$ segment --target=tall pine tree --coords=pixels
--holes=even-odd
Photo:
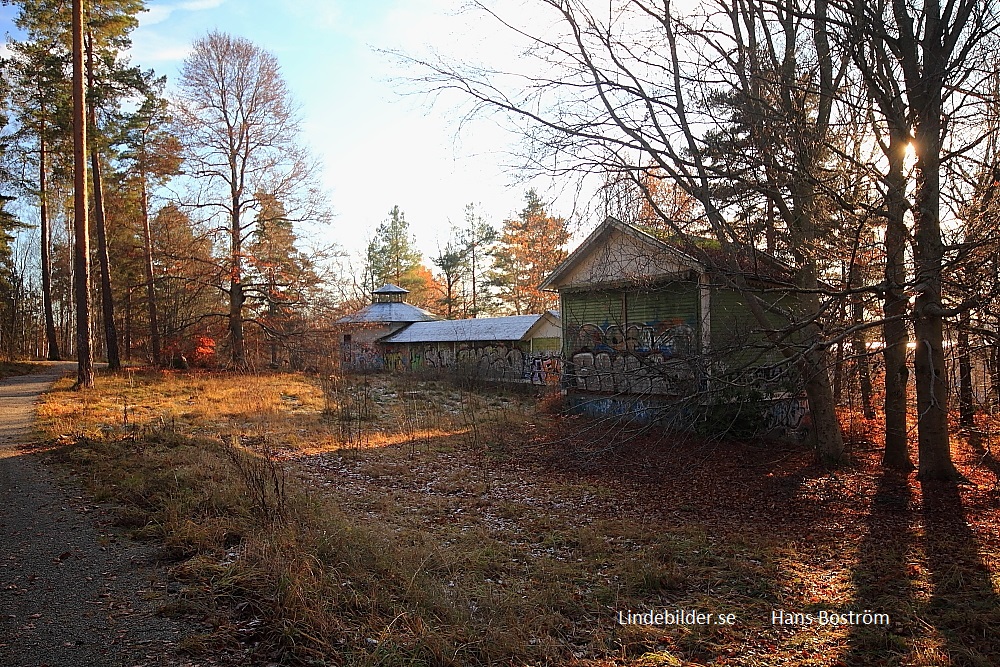
[[[540,291],[538,287],[544,280],[567,256],[565,246],[570,237],[566,219],[549,215],[545,204],[532,188],[525,194],[525,207],[516,218],[505,220],[491,273],[492,283],[496,286],[502,309],[516,315],[541,313],[557,304],[557,295]]]

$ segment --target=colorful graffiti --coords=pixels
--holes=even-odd
[[[640,394],[671,394],[696,389],[698,377],[697,366],[692,360],[666,357],[656,354],[641,358],[633,354],[623,354],[580,352],[572,356],[565,379],[568,386],[589,391]]]
[[[575,349],[596,352],[628,352],[641,355],[645,354],[658,353],[666,357],[691,355],[696,351],[695,331],[690,325],[678,320],[647,324],[632,324],[625,326],[614,324],[603,326],[593,323],[585,323],[578,326],[575,332],[568,332],[571,341],[575,341]]]
[[[811,419],[808,401],[805,397],[791,396],[773,399],[765,414],[765,427],[770,431],[801,440],[805,438],[811,427]]]
[[[553,351],[534,353],[524,351],[513,345],[502,343],[460,343],[456,349],[450,344],[418,344],[388,346],[381,352],[382,366],[385,370],[437,371],[451,369],[467,372],[486,380],[502,382],[521,382],[539,385],[558,385],[562,372],[562,361],[559,352]]]
[[[696,389],[701,375],[695,354],[696,342],[694,329],[683,322],[674,321],[653,324],[611,325],[603,327],[593,323],[582,323],[569,337],[575,344],[566,369],[564,384],[569,388],[610,393],[648,394],[674,394]]]
[[[360,343],[345,342],[341,344],[341,363],[342,367],[357,371],[364,371],[383,370],[386,359],[377,351],[373,345]]]

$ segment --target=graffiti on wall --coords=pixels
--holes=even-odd
[[[341,363],[343,367],[359,371],[363,371],[380,370],[384,367],[385,359],[373,345],[364,343],[350,342],[345,342],[341,344]]]
[[[592,323],[584,323],[568,334],[575,343],[567,365],[564,383],[569,387],[591,391],[640,394],[671,394],[695,389],[701,375],[694,353],[697,349],[694,329],[681,321],[668,321],[651,324],[611,325],[603,326]]]
[[[523,351],[515,346],[498,343],[496,344],[468,344],[459,349],[456,361],[458,366],[472,372],[477,376],[496,381],[526,382],[534,384],[557,384],[562,370],[561,358],[557,352],[532,353]]]
[[[783,433],[787,436],[791,436],[801,440],[805,438],[811,427],[811,417],[809,409],[808,400],[804,397],[789,396],[773,400],[765,413],[765,427],[769,430]]]
[[[669,358],[675,356],[687,356],[697,351],[694,328],[679,320],[649,324],[630,324],[624,327],[616,324],[602,326],[594,323],[585,323],[578,326],[575,332],[568,332],[570,339],[576,341],[575,349],[597,352],[619,353],[626,352],[641,355],[657,353]]]
[[[550,351],[533,353],[524,351],[511,344],[498,342],[494,343],[460,343],[455,351],[450,344],[438,345],[433,343],[392,346],[383,351],[384,368],[388,370],[435,371],[450,369],[460,370],[490,381],[511,382],[522,382],[540,385],[553,385],[558,384],[562,371],[561,357],[558,351]]]

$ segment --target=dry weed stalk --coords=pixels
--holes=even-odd
[[[491,402],[480,395],[471,391],[462,391],[461,412],[465,430],[467,447],[476,454],[486,488],[490,488],[491,474],[502,472],[495,464],[501,462],[507,458],[512,433],[513,415],[509,402],[506,398],[500,398]]]
[[[227,455],[238,471],[245,486],[245,495],[249,498],[255,514],[262,520],[284,519],[287,515],[286,470],[269,443],[266,435],[255,437],[242,437],[237,433],[232,433],[228,440],[223,438],[224,447]]]
[[[341,444],[360,450],[369,444],[371,435],[364,425],[373,418],[372,386],[367,375],[363,376],[363,381],[358,382],[346,375],[329,375],[322,379],[325,407],[324,414],[337,419]]]

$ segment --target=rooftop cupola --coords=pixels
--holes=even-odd
[[[410,291],[393,284],[386,284],[372,292],[372,303],[403,303],[408,292]]]

